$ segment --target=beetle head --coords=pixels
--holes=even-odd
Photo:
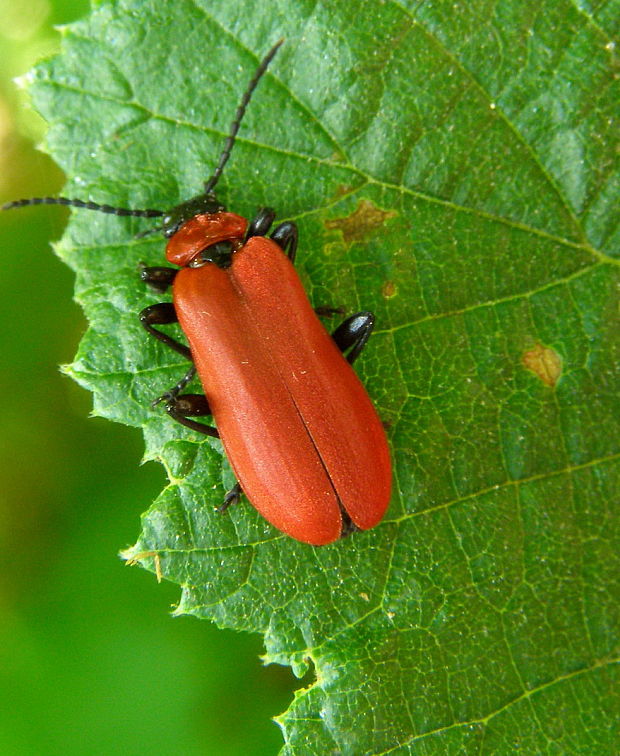
[[[163,216],[161,229],[165,237],[169,238],[175,234],[183,224],[197,215],[212,214],[220,212],[226,209],[217,199],[213,193],[199,195],[181,203],[168,211]]]

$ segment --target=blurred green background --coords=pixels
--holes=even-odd
[[[92,398],[59,372],[57,365],[71,360],[86,322],[72,299],[72,274],[54,257],[48,241],[60,237],[68,212],[61,208],[32,208],[0,214],[0,246],[4,317],[0,333],[2,409],[0,507],[3,567],[0,573],[0,754],[145,754],[274,754],[283,741],[270,717],[285,710],[298,683],[287,668],[261,666],[262,639],[221,630],[191,618],[170,618],[168,609],[179,597],[179,588],[156,580],[139,568],[125,568],[116,552],[133,543],[139,531],[139,516],[165,483],[163,469],[152,463],[139,467],[143,447],[140,432],[88,416]],[[29,0],[27,13],[19,0],[0,0],[0,201],[59,192],[64,179],[51,160],[33,149],[46,128],[11,80],[59,48],[59,36],[52,26],[76,20],[88,11],[87,0]]]

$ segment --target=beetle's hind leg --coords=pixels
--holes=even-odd
[[[212,414],[208,401],[204,395],[196,394],[185,394],[179,396],[175,396],[168,400],[165,408],[168,415],[181,424],[197,432],[216,438],[220,437],[216,428],[191,419],[191,417],[208,416]],[[226,494],[222,503],[217,509],[218,513],[223,513],[231,506],[237,503],[242,493],[241,485],[238,481]]]
[[[212,412],[205,396],[198,394],[185,394],[172,397],[166,404],[166,411],[173,419],[186,427],[203,434],[216,438],[220,437],[216,428],[191,419],[191,417],[210,416]],[[242,493],[241,485],[237,482],[226,494],[222,503],[217,509],[218,513],[223,513],[232,505],[237,503]]]
[[[336,344],[343,354],[349,350],[351,350],[344,356],[351,365],[357,358],[366,344],[374,327],[375,318],[374,314],[368,311],[364,311],[355,314],[346,319],[331,335]]]
[[[177,422],[194,431],[216,438],[220,437],[216,428],[191,419],[193,417],[208,416],[212,414],[208,401],[204,395],[196,394],[185,394],[180,396],[172,395],[168,398],[162,397],[155,401],[166,400],[165,409],[169,416]],[[218,513],[223,513],[232,505],[237,503],[242,493],[241,485],[237,482],[226,494],[222,503],[217,509]],[[196,368],[192,367],[177,386],[191,373],[192,378]],[[173,388],[170,393],[174,392]]]
[[[206,396],[197,394],[186,394],[179,396],[175,396],[166,403],[166,411],[174,420],[195,431],[212,437],[219,438],[219,434],[216,428],[190,419],[192,417],[212,415]],[[222,503],[216,510],[221,513],[225,512],[230,506],[237,503],[242,493],[241,485],[237,482],[226,494]]]
[[[240,497],[243,492],[241,486],[238,481],[226,494],[222,503],[217,509],[218,512],[222,513],[226,511],[229,507],[238,502]]]

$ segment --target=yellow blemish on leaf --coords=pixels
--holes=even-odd
[[[384,298],[389,299],[393,298],[397,293],[397,287],[393,281],[389,280],[385,281],[381,288],[381,293]]]
[[[384,211],[368,200],[360,200],[355,211],[348,216],[325,221],[326,228],[340,230],[345,243],[350,243],[356,241],[363,241],[376,230],[384,225],[387,220],[397,215],[396,211]]]
[[[522,357],[522,362],[525,368],[531,371],[546,384],[551,387],[555,386],[562,372],[562,360],[558,353],[552,349],[541,344],[537,343],[532,349],[525,352]]]

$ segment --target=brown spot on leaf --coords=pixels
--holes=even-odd
[[[377,229],[382,227],[387,220],[397,215],[396,211],[384,211],[368,200],[360,200],[355,211],[348,216],[325,221],[326,228],[340,230],[345,243],[350,243],[356,241],[363,241]]]
[[[551,387],[555,386],[562,372],[562,360],[558,353],[552,349],[538,343],[530,350],[523,353],[522,362],[525,368],[531,371],[546,384]]]
[[[389,299],[393,297],[397,294],[397,286],[393,281],[389,280],[385,281],[381,288],[381,293],[384,298]]]

